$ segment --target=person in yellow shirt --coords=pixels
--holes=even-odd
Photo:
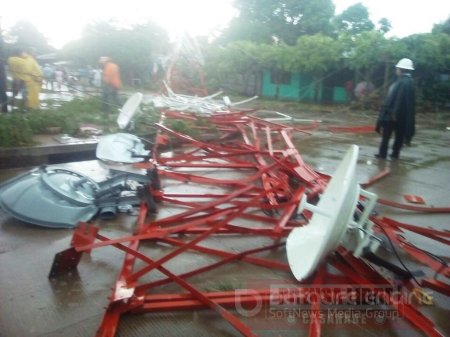
[[[99,63],[103,66],[102,81],[102,111],[106,113],[110,111],[111,106],[119,107],[120,105],[118,97],[118,91],[121,87],[120,69],[118,65],[112,61],[113,60],[109,57],[104,56],[99,59]]]
[[[10,75],[12,78],[12,83],[11,88],[12,96],[10,102],[11,108],[11,112],[14,108],[15,104],[15,99],[18,94],[21,93],[24,101],[26,100],[25,83],[25,55],[23,51],[19,49],[15,49],[13,53],[7,60],[8,68]]]
[[[0,27],[0,110],[3,114],[8,112],[7,100],[8,101],[6,92],[7,88],[7,82],[5,68],[6,63],[5,61],[4,50],[4,46]]]
[[[26,103],[26,107],[32,109],[38,110],[40,107],[39,94],[42,88],[43,74],[41,69],[39,65],[31,53],[29,52],[25,54],[25,63],[24,67],[25,79],[25,85],[27,93]]]

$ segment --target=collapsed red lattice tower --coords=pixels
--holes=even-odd
[[[75,230],[70,249],[57,254],[51,273],[52,277],[77,266],[81,255],[109,245],[125,252],[124,262],[115,283],[108,306],[96,336],[111,337],[115,335],[121,316],[125,314],[174,310],[190,310],[207,309],[214,310],[244,336],[254,336],[254,332],[233,309],[237,307],[253,307],[258,304],[266,305],[280,296],[306,299],[312,313],[320,312],[321,298],[310,295],[320,286],[343,284],[358,287],[365,285],[380,285],[373,290],[387,305],[399,311],[404,319],[428,336],[443,336],[430,319],[426,317],[412,304],[401,298],[416,290],[410,279],[394,285],[402,289],[401,295],[392,296],[393,283],[369,265],[364,259],[356,258],[341,247],[321,265],[315,275],[305,283],[298,282],[292,277],[287,261],[258,256],[263,252],[285,249],[284,239],[294,227],[307,225],[310,213],[297,214],[299,202],[305,194],[312,203],[325,190],[329,177],[315,171],[305,163],[293,143],[292,137],[303,129],[270,122],[241,111],[233,111],[198,117],[192,113],[166,113],[159,124],[152,159],[138,167],[157,170],[162,188],[148,186],[149,191],[158,208],[173,207],[177,212],[164,215],[162,211],[154,218],[150,217],[148,202],[142,201],[134,232],[125,237],[107,238],[94,224],[80,223]],[[203,291],[198,285],[188,282],[190,278],[237,261],[285,272],[295,291],[288,294],[274,293],[269,287],[223,291]],[[436,274],[446,278],[450,276],[449,268],[429,254],[411,244],[401,235],[403,230],[408,230],[449,245],[449,233],[395,222],[391,219],[373,217],[377,230],[386,235],[395,245],[435,270]],[[236,234],[246,238],[265,237],[273,243],[236,251],[202,245],[207,238],[218,237],[225,241]],[[167,267],[168,263],[189,251],[216,257],[218,261],[180,273]],[[203,129],[201,139],[171,130],[166,124],[171,117],[193,122],[207,118],[209,128]],[[143,241],[157,242],[173,247],[169,253],[158,257],[140,247]],[[422,278],[421,285],[449,295],[449,286],[436,278]],[[309,336],[320,336],[321,324],[320,315],[312,315],[309,327]],[[171,283],[176,284],[184,290],[178,293],[161,293],[153,290]],[[164,274],[164,278],[147,282],[144,277],[156,272]],[[183,191],[172,191],[166,186],[185,186]],[[333,266],[339,273],[328,273],[327,265]],[[428,211],[423,207],[416,210]],[[449,212],[447,208],[439,211]]]

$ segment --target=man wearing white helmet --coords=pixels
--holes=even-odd
[[[405,141],[409,143],[413,136],[415,131],[415,93],[414,82],[410,73],[414,70],[413,62],[409,59],[403,57],[396,65],[397,80],[390,86],[382,108],[379,115],[376,126],[376,131],[382,135],[382,139],[380,145],[379,152],[374,156],[381,159],[386,159],[390,140],[392,133],[395,133],[395,138],[390,157],[393,159],[399,159],[400,151]]]

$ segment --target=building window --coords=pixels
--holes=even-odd
[[[283,84],[287,85],[291,84],[291,73],[286,71],[280,70],[272,70],[271,73],[271,80],[272,84]]]

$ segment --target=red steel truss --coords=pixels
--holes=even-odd
[[[309,324],[309,336],[321,336],[320,310],[323,301],[343,292],[342,287],[329,287],[327,292],[316,296],[320,288],[329,285],[346,285],[344,295],[351,294],[352,288],[377,285],[373,291],[383,300],[382,304],[399,311],[404,319],[427,336],[444,336],[429,318],[423,315],[416,306],[405,299],[416,291],[411,279],[397,282],[387,279],[362,258],[356,258],[342,247],[324,261],[308,284],[294,281],[286,261],[255,256],[259,253],[284,249],[284,239],[294,227],[307,225],[311,213],[297,214],[299,202],[305,194],[312,203],[326,187],[329,177],[315,171],[305,163],[293,143],[292,137],[296,129],[261,119],[242,112],[212,114],[208,119],[215,131],[202,140],[172,130],[163,123],[165,118],[187,116],[186,120],[197,120],[195,114],[168,113],[157,126],[159,130],[151,161],[137,166],[157,170],[162,185],[177,182],[178,186],[186,185],[187,193],[149,187],[153,199],[161,207],[175,207],[178,211],[165,216],[158,213],[155,219],[151,219],[149,206],[145,201],[141,205],[134,232],[124,237],[111,238],[101,234],[100,228],[88,223],[80,223],[75,230],[70,248],[56,255],[50,274],[53,277],[78,265],[82,254],[108,245],[124,252],[125,257],[112,290],[108,305],[96,337],[114,337],[122,315],[133,313],[208,309],[213,310],[227,321],[243,336],[255,336],[253,329],[232,308],[253,308],[257,305],[266,305],[280,299],[301,301],[309,307],[312,317]],[[292,284],[289,293],[274,292],[266,287],[225,291],[204,291],[188,279],[237,261],[284,272]],[[449,295],[450,286],[444,280],[450,276],[449,268],[445,262],[408,242],[403,231],[411,231],[446,245],[450,244],[449,233],[400,223],[388,218],[372,217],[376,231],[385,235],[395,247],[431,268],[436,276],[422,278],[420,286]],[[267,237],[273,242],[248,249],[228,250],[203,244],[209,238],[218,237],[222,240],[229,240],[237,235],[250,239],[257,237]],[[168,267],[169,262],[190,251],[215,257],[216,261],[181,273]],[[150,241],[173,247],[166,255],[156,257],[141,248],[141,243]],[[179,293],[161,293],[154,290],[171,283],[177,284],[183,291]],[[149,281],[144,277],[161,272],[165,278]],[[384,172],[366,184],[371,184],[389,172]],[[355,298],[361,303],[365,300],[360,292]],[[424,207],[411,207],[408,209],[423,211]],[[166,151],[161,149],[176,146],[176,150]],[[339,272],[329,273],[329,265]],[[392,289],[401,289],[394,297]]]

